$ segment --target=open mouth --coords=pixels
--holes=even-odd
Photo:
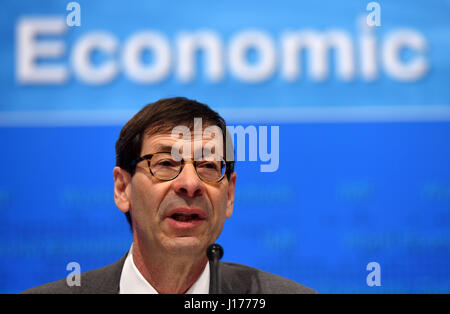
[[[180,209],[175,209],[168,213],[168,216],[167,216],[169,224],[174,228],[180,229],[192,228],[198,226],[204,222],[207,218],[205,213],[200,209],[182,208],[178,208]]]
[[[195,220],[202,220],[204,219],[200,217],[199,214],[188,214],[180,213],[176,213],[172,215],[169,217],[175,220],[175,221],[182,222],[187,222]]]

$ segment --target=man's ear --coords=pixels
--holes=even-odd
[[[228,198],[227,203],[226,218],[230,218],[233,212],[233,208],[234,204],[235,193],[236,177],[237,177],[236,172],[233,172],[230,177],[228,184]]]
[[[130,199],[129,194],[129,189],[131,181],[131,175],[125,170],[119,167],[115,167],[113,170],[114,182],[114,199],[117,206],[121,211],[125,213],[129,211],[131,207]]]

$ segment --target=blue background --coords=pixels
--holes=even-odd
[[[356,18],[367,15],[366,1],[329,1],[229,1],[218,3],[207,1],[128,1],[127,5],[109,1],[81,1],[81,26],[69,28],[64,35],[52,36],[66,43],[66,54],[55,62],[67,65],[71,78],[62,85],[43,84],[29,85],[18,82],[15,64],[17,22],[24,17],[66,16],[66,1],[7,1],[2,6],[0,25],[1,42],[0,53],[0,137],[1,141],[0,170],[0,293],[13,293],[67,276],[66,264],[75,260],[86,271],[117,261],[129,248],[132,238],[126,219],[114,204],[112,170],[115,163],[114,145],[121,128],[128,118],[144,105],[163,97],[184,96],[206,103],[223,114],[230,124],[280,126],[280,167],[275,173],[261,173],[259,162],[241,162],[236,165],[238,176],[235,209],[218,241],[225,249],[224,260],[248,265],[293,279],[322,293],[450,293],[450,95],[449,91],[450,1],[436,1],[381,1],[381,26],[375,30],[379,43],[392,31],[408,28],[420,33],[427,41],[429,70],[418,80],[407,82],[396,80],[379,66],[379,76],[371,82],[356,74],[351,81],[343,81],[335,74],[334,63],[330,58],[330,76],[322,82],[315,81],[305,72],[300,79],[289,83],[281,77],[278,64],[273,75],[260,83],[246,83],[232,75],[226,65],[224,78],[218,82],[210,82],[204,74],[204,63],[198,62],[197,75],[191,83],[180,82],[173,69],[167,78],[156,84],[136,83],[121,72],[108,84],[90,85],[73,75],[69,56],[77,39],[95,30],[109,31],[122,45],[132,34],[145,29],[156,30],[165,35],[175,55],[175,38],[180,31],[213,30],[223,38],[225,52],[232,37],[244,30],[257,29],[271,36],[277,50],[281,32],[290,29],[323,31],[337,28],[347,32],[357,48],[359,37]],[[381,287],[368,287],[366,264],[377,261],[381,267]],[[330,107],[339,111],[338,119],[329,113]],[[304,113],[313,107],[314,117]],[[258,63],[258,55],[249,58]]]

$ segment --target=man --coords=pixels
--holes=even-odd
[[[26,293],[202,293],[210,293],[210,267],[206,253],[207,247],[219,237],[226,219],[232,216],[235,192],[236,176],[228,139],[225,121],[206,105],[184,98],[170,98],[160,100],[143,108],[122,129],[116,144],[116,166],[113,171],[115,185],[114,196],[117,207],[125,214],[133,232],[133,242],[130,251],[116,263],[81,275],[80,286],[68,286],[65,279],[30,289]],[[220,262],[221,292],[234,294],[251,293],[314,293],[315,291],[287,279],[242,265]]]

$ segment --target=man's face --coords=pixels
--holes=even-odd
[[[218,183],[206,183],[199,178],[192,163],[185,164],[180,174],[174,179],[170,181],[162,181],[153,176],[149,171],[147,162],[143,161],[137,165],[135,175],[130,178],[124,193],[126,201],[115,202],[122,211],[131,210],[134,236],[138,238],[139,242],[153,252],[163,252],[173,254],[204,254],[207,246],[216,241],[222,230],[225,219],[231,216],[233,210],[234,192],[236,176],[234,172],[229,180],[225,178]],[[140,156],[166,151],[168,147],[172,147],[181,140],[168,134],[158,134],[144,137]],[[211,139],[204,139],[200,137],[201,147],[207,143],[211,143]],[[195,141],[193,137],[190,141],[193,147],[199,147]],[[194,157],[183,155],[184,159],[191,159]]]

